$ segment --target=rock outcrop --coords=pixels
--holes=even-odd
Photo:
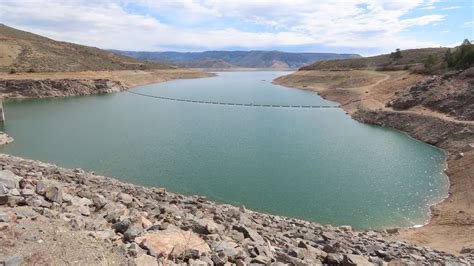
[[[0,233],[0,243],[5,243],[0,249],[0,260],[30,263],[40,261],[48,264],[48,253],[55,252],[53,248],[43,248],[64,240],[57,233],[73,232],[74,240],[68,245],[83,245],[96,241],[98,248],[112,250],[117,264],[156,265],[160,263],[171,265],[184,262],[194,265],[225,265],[232,263],[237,265],[283,263],[298,265],[330,264],[353,265],[382,265],[387,262],[398,264],[414,263],[466,265],[474,261],[474,253],[466,250],[465,257],[457,257],[435,250],[398,241],[388,241],[388,236],[398,230],[380,231],[355,231],[349,226],[333,227],[296,219],[259,213],[240,207],[214,203],[201,196],[186,196],[169,192],[162,188],[148,188],[125,183],[78,169],[67,169],[36,161],[0,154],[0,168],[5,175],[0,181],[0,230],[14,233]],[[75,262],[83,265],[91,254],[85,252]],[[61,248],[52,258],[64,256],[68,249],[62,243]],[[57,224],[64,224],[58,229],[54,229]],[[54,230],[49,234],[41,233],[48,230]],[[40,254],[34,250],[45,250]],[[46,224],[46,228],[39,225]]]
[[[474,125],[472,125],[461,123],[448,123],[439,118],[426,116],[419,114],[402,113],[386,111],[371,111],[360,109],[351,116],[356,120],[365,123],[387,127],[395,128],[406,132],[413,137],[426,143],[434,145],[444,149],[450,152],[454,155],[463,147],[468,143],[474,143]]]
[[[72,96],[109,93],[122,91],[128,89],[125,85],[118,81],[106,79],[44,79],[40,80],[28,79],[19,80],[11,79],[9,80],[0,80],[0,95],[5,99],[37,98],[53,97]]]
[[[3,145],[11,143],[15,140],[7,134],[1,131],[0,132],[0,145]]]
[[[438,76],[434,76],[423,80],[411,86],[400,92],[396,93],[392,100],[387,103],[387,107],[392,107],[396,110],[406,110],[419,105],[437,112],[442,113],[460,120],[465,120],[470,121],[474,120],[474,68],[463,71],[457,71]]]

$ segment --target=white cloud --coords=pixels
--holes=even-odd
[[[2,0],[1,18],[4,23],[53,38],[106,48],[134,50],[156,50],[177,47],[208,49],[223,49],[227,47],[257,48],[278,45],[301,45],[318,44],[335,47],[377,48],[382,47],[388,51],[396,47],[405,48],[440,45],[431,42],[405,37],[402,33],[415,26],[424,26],[445,20],[443,15],[432,14],[410,18],[404,18],[410,11],[416,8],[431,7],[436,0],[337,0],[331,1],[295,0],[291,1],[275,0],[248,0],[234,1],[212,0],[162,0],[158,1],[148,0],[131,1],[127,0],[112,0],[68,1],[52,0],[48,1],[30,0],[26,1]],[[226,20],[241,21],[251,25],[261,26],[265,29],[242,28],[237,25],[225,25]],[[126,7],[131,4],[141,5],[150,12],[128,12]],[[147,14],[160,15],[155,17]]]
[[[460,6],[449,6],[451,7],[446,7],[442,9],[444,10],[451,10],[463,8]]]

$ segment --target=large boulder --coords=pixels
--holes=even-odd
[[[191,231],[184,231],[174,226],[169,226],[166,230],[160,231],[149,232],[139,237],[135,238],[135,242],[146,249],[150,250],[151,254],[164,254],[168,255],[172,253],[176,255],[184,254],[185,250],[191,249],[199,251],[199,253],[208,253],[211,251],[207,243],[196,234]]]
[[[16,175],[12,172],[8,170],[1,170],[0,173],[0,185],[3,185],[8,188],[20,188],[19,183],[22,178]]]

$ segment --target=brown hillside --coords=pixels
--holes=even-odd
[[[413,66],[423,63],[430,55],[434,55],[441,59],[442,59],[445,53],[448,48],[424,48],[420,49],[416,49],[402,50],[401,52],[402,58],[391,58],[389,54],[385,54],[376,56],[368,57],[320,61],[315,63],[301,68],[301,70],[337,70],[360,69],[395,70],[400,70],[407,69]]]
[[[42,36],[19,30],[0,23],[0,72],[8,72],[12,70],[19,72],[33,71],[38,72],[75,71],[98,70],[119,70],[163,68],[173,68],[173,66],[168,64],[152,63],[117,54],[97,48],[65,42],[56,41]]]

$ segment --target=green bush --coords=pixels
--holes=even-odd
[[[444,60],[447,67],[453,69],[453,68],[458,69],[465,69],[470,67],[474,65],[474,45],[467,39],[465,39],[462,44],[458,47],[454,48],[454,51],[448,50],[445,55]]]
[[[399,59],[403,57],[399,48],[398,47],[394,53],[393,51],[390,55],[390,58],[395,59]]]

